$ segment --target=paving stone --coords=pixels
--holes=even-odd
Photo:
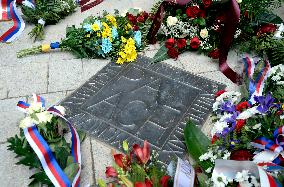
[[[1,151],[0,158],[1,159],[0,166],[0,174],[1,186],[6,187],[18,187],[29,186],[27,185],[31,182],[29,178],[33,173],[32,171],[28,169],[28,167],[23,166],[14,164],[19,161],[18,160],[18,159],[13,157],[17,156],[13,153],[7,150],[7,145],[6,143],[4,144],[0,144],[0,153]]]
[[[87,80],[97,73],[100,70],[109,63],[109,60],[99,59],[82,59],[83,65],[83,69],[84,79]]]
[[[17,103],[19,100],[26,101],[26,99],[24,98],[12,98],[14,99],[10,99],[0,100],[0,125],[1,123],[0,130],[0,142],[5,142],[9,137],[14,136],[14,135],[19,133],[19,127],[18,129],[19,123],[19,121],[24,118],[24,113],[21,113],[23,112],[17,110],[16,107]]]
[[[0,99],[2,99],[7,98],[8,92],[6,80],[0,80]]]
[[[15,97],[28,95],[31,93],[43,93],[47,91],[47,64],[45,63],[25,63],[27,64],[23,64],[16,66],[1,66],[0,69],[0,80],[2,80],[6,81],[6,88],[9,92],[8,97]]]
[[[127,64],[120,66],[110,63],[106,66],[98,73],[66,99],[61,104],[67,108],[69,118],[77,127],[86,131],[91,135],[119,149],[123,140],[127,140],[130,144],[135,143],[142,143],[144,139],[148,140],[153,148],[159,152],[163,152],[163,161],[168,162],[171,155],[166,153],[176,154],[181,157],[185,150],[182,133],[185,123],[190,119],[194,120],[197,124],[201,126],[211,111],[211,106],[214,100],[213,94],[223,86],[206,79],[193,75],[162,63],[150,64],[148,58],[142,57],[138,57],[137,62]]]
[[[97,140],[93,139],[91,139],[91,143],[93,152],[93,161],[95,169],[95,173],[96,183],[98,179],[100,179],[107,180],[105,174],[105,170],[107,166],[112,166],[113,162],[113,160],[111,152],[111,148],[107,145]]]
[[[222,72],[218,71],[214,71],[212,72],[208,72],[199,74],[200,76],[208,78],[212,80],[214,80],[227,85],[226,90],[234,91],[232,90],[238,91],[239,89],[239,87],[228,79]]]
[[[83,78],[83,74],[82,63],[81,59],[71,59],[73,60],[57,61],[51,61],[49,64],[48,90],[49,92],[53,92],[65,90],[70,90],[78,88],[84,79]]]
[[[81,179],[81,186],[83,186],[84,187],[95,183],[95,174],[92,167],[93,167],[92,153],[91,150],[92,149],[91,144],[91,140],[88,136],[83,143],[81,145],[82,164]]]

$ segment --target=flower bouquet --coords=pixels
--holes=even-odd
[[[74,26],[66,28],[66,37],[60,42],[52,43],[49,45],[44,45],[28,49],[21,50],[17,54],[18,57],[22,57],[28,55],[47,52],[51,49],[59,48],[63,50],[71,51],[77,58],[110,58],[119,64],[123,64],[125,62],[132,62],[136,60],[138,51],[142,50],[146,44],[142,37],[143,35],[139,28],[143,29],[143,25],[148,19],[148,14],[145,12],[137,13],[137,17],[132,14],[128,13],[122,16],[117,10],[114,16],[105,12],[102,17],[94,17],[92,16],[85,19],[78,29]]]
[[[123,148],[126,154],[121,154],[113,153],[113,156],[115,163],[113,166],[107,167],[105,173],[107,178],[111,178],[115,180],[107,185],[110,186],[115,186],[138,187],[143,187],[145,186],[150,187],[154,186],[159,187],[159,186],[163,187],[172,186],[172,181],[171,177],[167,175],[166,171],[161,165],[157,159],[157,154],[153,151],[150,156],[150,146],[148,142],[144,141],[143,147],[141,147],[137,144],[133,145],[132,150],[129,150],[128,142],[124,141],[123,144]],[[99,180],[99,187],[105,187],[106,183],[102,180]]]
[[[216,101],[213,105],[213,113],[212,118],[214,123],[210,132],[211,141],[204,135],[200,138],[192,134],[203,134],[194,124],[189,123],[185,130],[185,138],[189,152],[196,162],[203,170],[198,178],[200,183],[206,186],[281,186],[280,183],[283,183],[284,162],[283,141],[284,132],[283,119],[284,104],[282,98],[278,99],[273,97],[270,92],[257,92],[251,92],[251,88],[255,86],[250,83],[250,93],[248,97],[244,97],[241,93],[232,91],[220,91],[216,93]],[[270,77],[277,76],[277,67]],[[256,90],[259,89],[260,84],[256,84]],[[271,78],[268,78],[266,84],[269,84]],[[200,140],[202,143],[195,143]]]
[[[20,3],[20,4],[24,19],[28,22],[35,24],[35,26],[29,34],[32,38],[33,36],[36,41],[37,39],[42,40],[44,37],[44,26],[46,25],[50,25],[58,23],[59,21],[70,14],[74,12],[77,6],[76,1],[72,0],[36,0],[34,4],[27,0],[24,1]]]
[[[24,165],[35,171],[33,175],[29,178],[32,180],[29,186],[39,186],[43,185],[50,186],[70,186],[73,182],[77,187],[80,182],[81,161],[80,148],[80,140],[81,142],[85,139],[85,134],[75,130],[71,124],[63,116],[66,110],[61,106],[55,106],[45,109],[44,99],[42,97],[34,95],[34,102],[30,104],[20,101],[17,106],[23,112],[27,113],[26,117],[20,121],[20,135],[16,135],[13,137],[8,138],[8,150],[12,151],[17,155],[16,157],[20,160],[15,164],[20,165]],[[65,135],[69,130],[69,128],[72,136],[72,143],[67,139]]]

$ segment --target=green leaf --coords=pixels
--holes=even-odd
[[[157,52],[154,56],[152,60],[151,59],[151,63],[157,63],[163,61],[167,59],[169,59],[169,57],[167,53],[168,49],[166,48],[164,44],[162,44],[162,46]]]
[[[194,22],[192,23],[197,24],[201,26],[205,26],[206,24],[206,23],[205,19],[200,17],[201,18],[197,18],[192,21]]]
[[[132,167],[132,171],[130,175],[131,175],[130,178],[133,183],[138,182],[143,182],[145,181],[146,173],[144,169],[144,168],[137,164],[133,164]]]
[[[78,163],[72,163],[72,164],[67,166],[64,170],[64,172],[67,176],[70,181],[74,181],[73,180],[79,169],[79,167]]]
[[[107,185],[105,181],[101,179],[98,179],[98,186],[101,187],[107,187]]]
[[[279,24],[283,23],[283,21],[279,16],[272,13],[263,12],[263,13],[258,14],[256,17],[256,25],[259,25],[267,23]]]
[[[123,143],[123,150],[127,152],[128,152],[129,149],[128,142],[124,140]]]
[[[45,184],[49,186],[53,186],[50,180],[47,176],[44,171],[39,171],[41,172],[36,173],[29,178],[32,179],[33,179],[31,183],[28,185],[31,187],[35,187],[39,186],[39,183],[41,187],[43,183],[44,184]]]
[[[194,160],[200,164],[203,169],[206,169],[210,167],[211,166],[210,162],[199,162],[199,158],[200,156],[208,151],[208,147],[210,144],[210,142],[207,136],[204,135],[200,128],[197,127],[193,122],[189,121],[187,124],[185,129],[184,130],[184,135],[187,148],[188,152]]]

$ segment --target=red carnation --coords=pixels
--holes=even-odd
[[[127,15],[128,19],[132,24],[136,24],[137,22],[136,17],[133,15],[129,13]]]
[[[233,151],[230,156],[230,159],[233,160],[242,161],[247,160],[251,160],[253,158],[253,154],[252,154],[247,150],[235,150],[237,151]]]
[[[107,178],[112,177],[117,177],[118,175],[118,174],[114,168],[112,167],[106,167],[106,169],[105,173]]]
[[[243,111],[241,110],[246,109],[250,106],[248,102],[246,101],[244,102],[242,102],[237,105],[236,108],[237,111]]]
[[[219,51],[219,49],[215,48],[217,49],[214,49],[208,53],[208,56],[213,59],[218,59],[220,54]]]
[[[227,91],[224,90],[220,90],[216,92],[215,95],[216,98],[220,96],[221,95]]]
[[[138,31],[139,30],[139,26],[135,25],[133,25],[133,29],[134,31]]]
[[[245,124],[246,124],[246,120],[240,119],[241,120],[237,120],[236,127],[236,131],[239,132],[240,132],[240,131]]]
[[[214,144],[217,139],[218,141],[219,137],[218,137],[215,135],[214,135],[211,140],[211,144]]]
[[[144,12],[143,10],[142,15],[145,19],[145,20],[148,19],[149,15],[145,10]]]
[[[161,178],[160,183],[162,186],[163,187],[168,187],[168,182],[170,178],[170,176],[165,175]]]
[[[192,6],[190,7],[189,7],[186,9],[186,13],[189,18],[195,18],[199,15],[200,11],[199,7],[197,6]]]
[[[202,2],[205,8],[207,8],[212,4],[212,0],[202,0]]]
[[[277,26],[273,24],[269,23],[270,24],[266,24],[260,27],[257,33],[257,36],[259,36],[263,34],[269,33],[273,33],[277,30]]]
[[[137,21],[141,23],[144,23],[145,21],[145,20],[144,16],[141,15],[137,17]]]
[[[179,53],[176,48],[169,48],[168,52],[167,53],[170,58],[177,59],[179,54]]]
[[[204,10],[200,10],[199,17],[206,18],[206,11]]]
[[[174,38],[170,38],[166,41],[165,46],[165,47],[169,49],[174,47],[175,43],[175,39]]]
[[[199,41],[198,37],[193,37],[190,41],[190,45],[192,49],[198,49],[198,48],[200,45],[200,39]]]
[[[185,47],[186,45],[186,39],[182,38],[184,39],[177,39],[177,45],[178,49],[181,49]]]

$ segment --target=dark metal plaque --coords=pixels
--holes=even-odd
[[[137,62],[119,66],[111,62],[61,103],[67,110],[68,119],[81,129],[98,139],[121,150],[122,141],[127,140],[131,146],[134,143],[142,144],[143,140],[147,140],[151,143],[151,148],[157,150],[160,155],[161,161],[167,163],[172,156],[184,157],[185,147],[183,139],[183,129],[189,119],[201,126],[205,121],[210,113],[214,99],[214,93],[225,86],[199,76],[194,75],[176,68],[161,63],[155,64],[150,64],[149,59],[139,56]]]

